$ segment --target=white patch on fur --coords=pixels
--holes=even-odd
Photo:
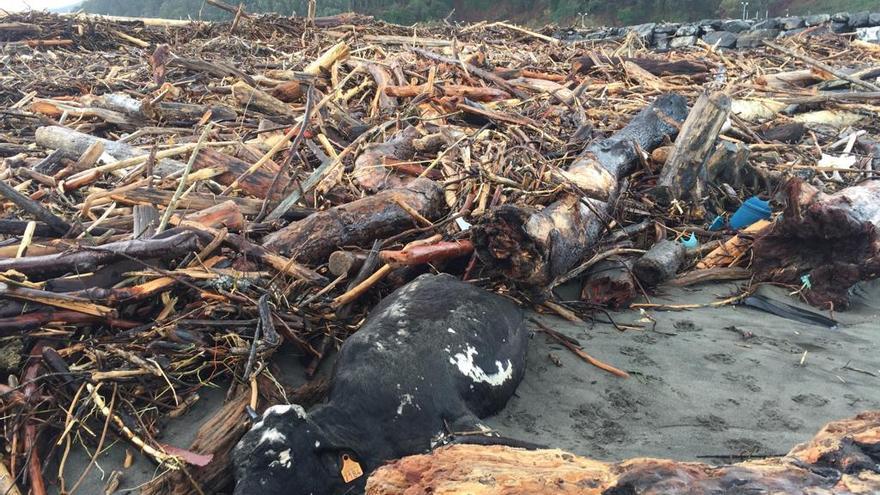
[[[281,405],[276,405],[269,408],[264,412],[262,417],[264,420],[270,416],[275,415],[283,415],[291,411],[293,411],[299,419],[307,419],[307,414],[303,407],[296,404]]]
[[[478,353],[476,349],[469,345],[463,353],[458,353],[450,358],[450,363],[458,367],[459,371],[473,381],[480,383],[486,383],[492,386],[500,386],[513,377],[513,368],[510,360],[507,361],[506,366],[500,361],[495,362],[498,370],[496,373],[488,374],[474,362],[474,358]]]
[[[272,461],[269,465],[270,468],[273,468],[277,466],[281,466],[288,469],[292,466],[292,458],[290,454],[290,449],[287,449],[279,453],[277,460]]]
[[[397,415],[400,416],[403,412],[404,407],[408,405],[412,406],[414,397],[410,394],[403,394],[401,397],[401,401],[397,409]]]
[[[456,334],[456,331],[454,329],[450,328],[447,329],[448,333],[452,334]]]
[[[257,445],[261,445],[264,443],[268,443],[272,444],[277,443],[281,443],[286,441],[286,436],[275,428],[269,428],[263,431]]]
[[[397,333],[398,336],[405,337],[409,335],[409,334],[405,329],[401,328],[402,329],[398,329],[396,333]]]

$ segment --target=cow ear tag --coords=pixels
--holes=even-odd
[[[347,454],[342,455],[342,462],[341,475],[345,483],[349,483],[363,476],[363,471],[359,463],[353,459]]]

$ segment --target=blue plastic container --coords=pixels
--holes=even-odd
[[[771,217],[772,211],[769,206],[769,202],[762,200],[757,197],[751,197],[743,203],[741,207],[730,217],[729,225],[731,229],[737,230],[745,228],[755,223],[760,220],[765,220]]]
[[[691,233],[690,237],[686,239],[682,238],[680,241],[683,246],[688,249],[694,249],[699,246],[699,242],[695,234]]]
[[[717,231],[721,230],[725,227],[726,223],[724,217],[719,215],[715,217],[715,218],[708,228],[709,231]]]

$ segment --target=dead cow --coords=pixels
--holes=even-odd
[[[478,420],[502,409],[516,389],[524,373],[528,334],[520,309],[508,300],[446,275],[424,275],[382,300],[360,330],[343,344],[335,366],[328,402],[307,413],[297,405],[271,407],[237,445],[233,455],[236,473],[235,495],[253,494],[270,495],[362,493],[368,474],[389,460],[430,450],[452,432],[472,432],[484,429]]]

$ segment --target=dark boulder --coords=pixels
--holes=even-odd
[[[718,31],[705,34],[703,37],[703,41],[710,45],[722,48],[734,48],[737,44],[738,36],[733,33],[725,31]]]

